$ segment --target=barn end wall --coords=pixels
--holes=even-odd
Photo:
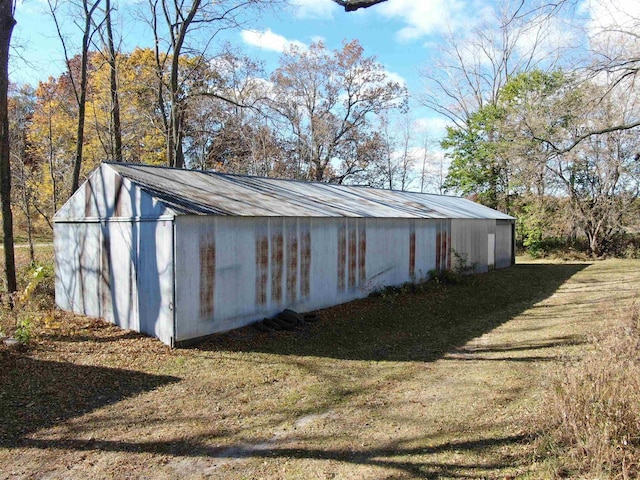
[[[472,268],[475,273],[482,273],[494,268],[504,268],[513,265],[513,221],[507,220],[481,219],[452,219],[451,224],[451,249],[453,268],[463,267]]]
[[[176,219],[176,342],[180,342],[243,326],[287,308],[302,312],[323,308],[366,296],[373,291],[383,287],[426,278],[431,270],[451,268],[450,244],[451,240],[450,220],[429,219],[299,218],[268,218],[181,216]]]
[[[59,221],[54,224],[55,280],[55,292],[56,304],[62,309],[89,316],[102,318],[125,329],[129,329],[157,337],[165,343],[171,344],[173,335],[173,224],[171,220],[149,221],[120,221],[102,222],[65,222]]]

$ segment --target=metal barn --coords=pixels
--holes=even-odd
[[[130,164],[106,163],[101,165],[55,215],[54,234],[56,281],[56,303],[62,309],[105,319],[124,328],[151,335],[170,345],[183,344],[203,336],[240,327],[288,308],[303,312],[327,307],[368,295],[373,290],[427,277],[430,271],[452,268],[452,252],[457,252],[479,271],[510,266],[514,263],[514,218],[462,198],[329,184],[223,174]]]

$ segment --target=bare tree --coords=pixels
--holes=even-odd
[[[8,73],[9,55],[12,32],[16,22],[14,17],[15,11],[15,2],[11,0],[0,0],[0,198],[2,205],[3,233],[5,264],[6,287],[9,293],[15,292],[17,288],[15,265],[13,227],[13,218],[11,208],[11,179],[10,156],[10,139],[8,109],[8,92],[9,78]]]
[[[388,0],[331,0],[335,3],[343,7],[347,13],[348,12],[355,11],[361,8],[367,8],[384,2]]]
[[[637,77],[640,70],[640,35],[638,31],[640,27],[640,17],[634,14],[632,9],[628,8],[624,2],[608,0],[595,0],[588,5],[594,10],[593,15],[602,17],[599,24],[594,22],[588,26],[586,34],[589,38],[591,47],[590,55],[593,61],[589,66],[592,73],[596,76],[605,76],[611,88],[620,87],[629,87]]]
[[[122,150],[122,134],[120,114],[120,107],[118,87],[117,56],[117,52],[115,47],[112,23],[112,11],[111,0],[105,0],[105,17],[104,15],[106,34],[106,39],[102,39],[106,46],[107,61],[110,68],[110,88],[112,129],[113,147],[112,156],[115,161],[123,161]]]
[[[342,182],[345,178],[360,172],[371,157],[369,147],[378,144],[370,125],[370,118],[384,111],[405,107],[406,91],[399,83],[390,80],[382,66],[371,57],[365,57],[362,46],[355,40],[344,44],[342,50],[328,51],[322,43],[313,43],[307,51],[293,47],[281,57],[280,66],[271,77],[274,87],[274,100],[270,103],[274,114],[283,121],[283,129],[290,133],[287,141],[291,146],[291,152],[300,167],[297,177],[325,181]]]
[[[467,121],[474,112],[497,102],[502,88],[513,74],[537,68],[552,69],[559,61],[561,48],[547,41],[552,25],[551,14],[557,11],[557,4],[546,3],[536,6],[529,2],[502,3],[491,19],[480,23],[467,32],[449,32],[443,53],[434,65],[424,67],[422,75],[427,90],[420,99],[425,106],[444,116],[460,128],[464,128]]]
[[[392,190],[407,191],[416,176],[415,172],[416,152],[413,146],[414,139],[413,130],[413,121],[407,112],[391,119],[386,113],[381,116],[378,129],[381,139],[380,157],[374,162],[372,176],[375,181],[369,182],[375,186],[379,185]]]
[[[205,94],[225,98],[213,91],[187,91],[186,85],[193,74],[200,66],[197,62],[187,66],[181,64],[181,56],[185,53],[190,54],[192,58],[199,58],[201,62],[207,62],[209,47],[220,32],[246,24],[250,12],[279,3],[282,0],[245,0],[241,1],[221,0],[212,2],[197,0],[186,2],[179,0],[148,0],[151,15],[150,22],[154,34],[157,71],[159,81],[158,104],[165,117],[165,125],[167,145],[167,164],[176,167],[183,167],[185,163],[183,144],[186,107],[189,96]]]
[[[47,0],[50,12],[56,26],[57,33],[62,45],[70,79],[72,83],[78,108],[78,112],[76,136],[76,146],[74,158],[74,166],[72,175],[70,192],[74,193],[78,189],[83,157],[84,136],[88,79],[88,72],[90,49],[92,38],[97,28],[94,16],[102,0],[89,1],[83,0],[78,4],[69,2],[67,6],[76,7],[81,13],[81,23],[79,23],[82,33],[80,49],[80,66],[79,73],[73,70],[69,52],[68,41],[63,31],[60,16],[60,9],[62,5],[56,0]]]
[[[20,207],[26,221],[30,260],[33,266],[35,260],[35,251],[33,239],[33,207],[35,200],[34,189],[33,160],[30,154],[28,132],[32,119],[35,103],[35,90],[30,85],[24,85],[17,89],[13,88],[10,96],[9,109],[11,136],[11,155],[12,177],[15,195],[14,204]]]

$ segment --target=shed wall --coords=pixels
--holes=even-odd
[[[163,204],[126,178],[122,177],[108,166],[102,165],[80,187],[56,214],[54,218],[63,221],[95,221],[109,219],[154,219],[173,214]]]
[[[486,272],[489,268],[489,235],[495,232],[495,220],[473,219],[452,219],[451,224],[452,240],[451,244],[453,260],[452,261],[454,267],[457,267],[456,263],[466,259],[466,266],[470,267],[473,266],[475,272]]]
[[[491,268],[504,268],[513,264],[513,221],[509,220],[479,219],[455,219],[451,221],[452,240],[451,244],[454,268],[458,259],[466,259],[466,267],[474,267],[474,272],[485,272]]]
[[[514,250],[514,225],[513,221],[504,221],[498,220],[496,223],[496,268],[505,268],[511,266],[513,262]]]
[[[425,278],[430,270],[450,268],[449,246],[451,241],[450,221],[436,219],[289,218],[266,218],[183,216],[176,219],[176,341],[183,341],[239,327],[289,308],[300,311],[308,311],[330,306],[364,296],[381,287]]]
[[[54,223],[54,239],[56,282],[56,303],[60,308],[89,316],[100,317],[125,329],[130,329],[160,338],[164,343],[171,343],[173,334],[173,230],[171,221],[115,221],[102,223],[94,222],[59,222]]]

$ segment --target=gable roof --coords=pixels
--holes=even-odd
[[[137,187],[176,215],[211,215],[265,217],[358,217],[381,218],[451,218],[512,220],[513,217],[463,198],[457,197],[377,189],[373,188],[219,173],[135,164],[105,163],[100,168],[109,168],[119,176]]]

